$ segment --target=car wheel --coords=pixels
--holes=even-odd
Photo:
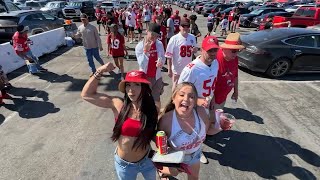
[[[267,75],[272,78],[276,78],[280,77],[284,75],[290,70],[291,64],[290,60],[286,58],[280,58],[272,63],[266,72]]]

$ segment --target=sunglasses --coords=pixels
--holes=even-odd
[[[183,28],[190,28],[190,25],[182,25]]]

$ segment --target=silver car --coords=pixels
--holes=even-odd
[[[50,14],[54,16],[56,16],[60,18],[64,18],[62,10],[65,6],[66,8],[67,3],[64,1],[52,1],[54,2],[49,2],[45,5],[46,6],[40,9],[40,10]]]

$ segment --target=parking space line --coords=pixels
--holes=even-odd
[[[283,83],[292,84],[303,84],[316,83],[320,83],[320,81],[317,80],[313,81],[292,81],[282,80],[284,81],[280,80],[272,80],[268,81],[240,81],[240,83],[245,84],[255,84],[253,83],[260,84],[279,84]]]

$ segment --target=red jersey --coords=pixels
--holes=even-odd
[[[136,17],[136,28],[142,28],[142,14],[140,13],[138,13]]]
[[[152,22],[154,22],[155,23],[157,16],[158,15],[153,15],[152,18]]]
[[[114,14],[114,20],[115,24],[119,24],[119,15],[116,11]]]
[[[173,18],[171,19],[173,19],[175,31],[173,32],[178,33],[180,31],[179,28],[181,20],[180,16],[173,16]]]
[[[100,9],[96,9],[95,11],[95,15],[98,21],[100,21],[102,17],[103,11]]]
[[[228,19],[228,21],[233,21],[233,17],[234,13],[232,10],[229,14]]]
[[[222,50],[223,49],[219,49],[217,53],[217,60],[219,64],[219,68],[215,88],[214,95],[215,99],[215,103],[220,104],[224,102],[226,100],[227,96],[234,87],[236,78],[238,77],[238,58],[237,56],[234,60],[228,61],[226,61],[223,55]]]
[[[102,21],[106,22],[108,20],[106,12],[103,10],[101,10],[101,15]]]
[[[120,35],[122,34],[117,33],[115,37],[114,38],[114,39],[111,38],[111,34],[110,33],[107,37],[107,44],[108,44],[110,48],[110,52],[109,53],[113,56],[124,56],[124,45],[125,41],[124,36]]]
[[[150,54],[148,63],[147,74],[146,72],[147,77],[151,77],[152,78],[156,77],[156,71],[157,69],[156,64],[158,59],[158,55],[156,47],[156,43],[154,42],[151,46],[149,53]]]
[[[27,35],[23,35],[18,32],[15,32],[15,33],[12,38],[13,42],[13,47],[16,53],[18,54],[20,52],[26,52],[30,50],[29,46],[28,45],[28,37]]]
[[[161,25],[160,32],[160,38],[159,36],[158,40],[161,41],[164,47],[164,49],[166,49],[165,45],[167,40],[167,30],[165,26],[163,25]]]

